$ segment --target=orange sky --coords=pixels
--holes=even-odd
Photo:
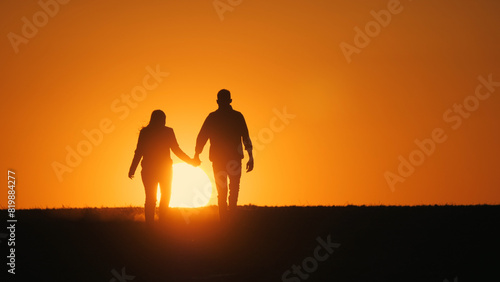
[[[192,157],[198,131],[208,113],[216,109],[216,92],[223,87],[233,93],[233,106],[245,115],[255,147],[255,171],[243,175],[239,203],[263,205],[355,205],[474,204],[500,204],[500,129],[500,85],[479,86],[480,99],[474,96],[482,78],[500,82],[500,2],[496,1],[300,1],[70,1],[66,4],[42,0],[51,16],[35,1],[1,1],[0,49],[1,75],[1,166],[5,173],[10,167],[17,172],[17,208],[143,205],[144,195],[141,181],[126,178],[140,127],[146,125],[152,109],[163,109],[167,116],[167,125],[173,127],[182,149]],[[87,138],[82,132],[99,128],[102,121],[107,132],[92,145],[91,152],[59,179],[53,167],[54,161],[66,165],[67,146],[74,149]],[[427,156],[419,152],[415,140],[431,139],[436,128],[444,135]],[[399,155],[408,161],[410,154],[419,165],[405,177],[398,173]],[[207,146],[202,156],[202,168],[211,175]],[[152,78],[147,68],[170,74]],[[285,111],[295,118],[281,119],[275,113]],[[467,107],[461,115],[454,106],[465,102]],[[386,175],[399,175],[399,181],[388,183]],[[346,56],[340,46],[348,46],[353,53]],[[127,102],[121,98],[132,94],[138,99]],[[382,25],[374,22],[374,14],[382,19]],[[138,92],[143,85],[149,88],[145,93]],[[358,35],[356,26],[366,34]],[[0,203],[5,208],[7,196]]]

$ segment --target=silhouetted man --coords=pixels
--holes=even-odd
[[[210,139],[211,147],[210,145],[209,158],[213,164],[214,175],[218,193],[218,199],[219,213],[221,221],[226,221],[228,213],[227,204],[228,187],[227,182],[229,177],[229,211],[232,215],[237,206],[241,174],[241,163],[244,156],[243,152],[242,139],[249,156],[249,160],[246,165],[247,172],[253,171],[254,161],[252,151],[252,144],[249,135],[248,129],[243,115],[239,112],[234,110],[230,104],[232,101],[230,92],[224,88],[217,93],[217,101],[219,109],[209,114],[202,127],[197,138],[194,160],[199,161],[199,155],[202,151],[208,139]]]

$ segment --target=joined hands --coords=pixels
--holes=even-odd
[[[201,164],[201,160],[199,159],[199,155],[197,154],[187,163],[195,167],[197,167]]]

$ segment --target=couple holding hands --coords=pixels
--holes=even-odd
[[[199,156],[209,138],[211,144],[209,154],[209,158],[213,165],[214,176],[218,193],[218,200],[219,214],[221,221],[225,222],[230,214],[236,209],[241,175],[241,162],[244,156],[243,151],[243,145],[249,156],[249,160],[246,165],[247,172],[252,171],[254,164],[251,141],[246,123],[242,114],[231,107],[231,93],[225,89],[221,89],[217,95],[218,109],[208,115],[197,137],[195,155],[192,159],[180,149],[172,128],[165,126],[166,114],[160,110],[153,111],[149,124],[141,129],[134,157],[128,175],[132,180],[137,167],[142,158],[142,168],[141,175],[145,190],[145,218],[148,225],[153,225],[156,203],[157,184],[160,185],[161,194],[159,216],[161,222],[165,221],[170,199],[172,179],[172,166],[173,162],[170,156],[170,150],[182,160],[194,166],[199,166],[201,162]],[[228,196],[228,178],[229,180],[229,211],[227,202]]]

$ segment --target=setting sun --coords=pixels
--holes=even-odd
[[[193,208],[205,206],[208,204],[212,194],[212,185],[210,180],[204,170],[198,167],[194,167],[185,163],[178,163],[173,165],[173,175],[170,207],[174,207]],[[158,199],[160,199],[161,193],[158,187]]]

